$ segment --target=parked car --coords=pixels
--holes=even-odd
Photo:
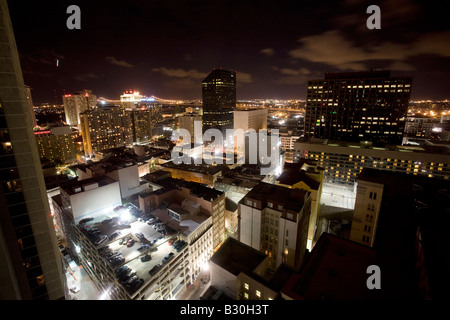
[[[92,218],[85,218],[80,220],[79,223],[80,224],[84,224],[93,220],[95,219],[91,217]]]
[[[135,240],[134,239],[130,239],[129,241],[128,239],[127,246],[127,247],[131,247],[135,244]]]
[[[146,240],[146,239],[142,232],[137,232],[139,233],[135,233],[136,236],[141,242]]]
[[[116,231],[110,235],[109,238],[111,240],[115,239],[116,238],[121,235],[121,232],[120,231]]]
[[[141,262],[151,261],[149,260],[151,260],[151,256],[147,254],[141,257]]]
[[[172,253],[170,253],[166,256],[163,258],[162,263],[164,264],[171,260],[173,258],[174,254],[175,253],[170,252]]]
[[[140,252],[141,252],[149,248],[151,246],[148,244],[144,244],[140,246],[137,250]]]
[[[150,271],[149,269],[149,274],[152,275],[153,275],[162,267],[160,266],[162,265],[159,264],[155,265]]]
[[[115,272],[118,276],[119,275],[125,272],[130,271],[132,270],[127,266],[125,265],[123,266],[122,266],[116,269]]]
[[[108,236],[104,235],[100,236],[98,240],[95,241],[95,245],[99,245],[104,242],[108,239]]]
[[[69,290],[73,293],[76,293],[80,291],[78,290],[80,290],[78,286],[74,285],[72,286],[71,286]]]

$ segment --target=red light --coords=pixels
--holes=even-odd
[[[50,131],[38,131],[34,132],[35,135],[44,134],[48,134],[52,132]]]
[[[85,97],[89,97],[89,94],[87,93],[85,93]]]
[[[67,97],[71,97],[71,94],[66,94],[63,96]]]

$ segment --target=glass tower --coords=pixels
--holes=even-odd
[[[324,79],[308,81],[305,123],[305,137],[314,137],[322,139],[329,139],[353,142],[370,141],[376,144],[402,144],[403,134],[411,91],[412,77],[390,77],[390,71],[373,70],[368,72],[331,73],[326,74]]]
[[[204,131],[210,128],[215,128],[221,130],[224,134],[226,129],[233,129],[233,113],[236,106],[236,72],[219,69],[214,69],[202,82],[203,115],[203,129]]]

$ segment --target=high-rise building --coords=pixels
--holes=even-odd
[[[141,107],[140,109],[128,110],[127,111],[130,115],[132,132],[133,138],[133,142],[143,143],[141,142],[151,141],[153,135],[155,135],[157,131],[155,128],[162,118],[161,113],[161,109],[155,105],[151,105],[153,106]]]
[[[37,124],[36,117],[35,115],[33,103],[31,91],[31,87],[27,86],[25,86],[27,96],[27,100],[30,111],[30,115],[32,123],[33,129]]]
[[[186,113],[188,114],[181,115],[178,120],[179,120],[179,128],[182,129],[189,131],[191,138],[191,143],[197,142],[201,142],[202,140],[202,130],[201,132],[202,124],[202,116],[198,114],[194,113]],[[199,130],[198,134],[201,137],[197,137],[197,141],[195,135],[196,135],[195,128],[195,123],[196,121],[198,126],[199,125],[200,130]]]
[[[363,141],[369,141],[382,144],[401,144],[404,130],[411,90],[412,77],[390,77],[390,71],[373,70],[369,72],[335,73],[326,73],[324,79],[309,80],[307,86],[307,96],[305,122],[305,138],[314,137],[324,139],[331,139],[358,142]]]
[[[62,127],[56,127],[45,130],[34,131],[39,151],[40,157],[52,161],[63,163],[68,163],[76,160],[76,148],[74,138],[74,134],[72,128],[68,126],[64,126]]]
[[[80,113],[90,109],[95,108],[97,101],[97,97],[93,94],[91,90],[83,90],[85,91],[78,92],[74,94],[67,94],[63,95],[63,101],[65,113],[66,121],[67,124],[73,126],[79,126],[81,121],[80,120]]]
[[[214,69],[202,82],[203,115],[203,129],[204,131],[210,128],[215,128],[221,130],[224,134],[226,129],[233,129],[233,112],[236,106],[236,72],[219,69]]]
[[[249,109],[247,110],[238,110],[234,111],[234,130],[242,129],[245,132],[250,129],[252,129],[256,131],[263,130],[267,129],[267,123],[268,109]]]
[[[289,266],[296,269],[300,268],[302,262],[304,257],[307,245],[308,229],[311,210],[311,193],[307,191],[298,189],[290,189],[282,186],[261,182],[243,197],[239,203],[238,213],[239,219],[239,240],[244,243],[268,255],[268,268],[274,271],[282,262]]]
[[[91,156],[98,152],[108,149],[124,146],[132,144],[133,137],[132,134],[132,124],[130,115],[125,109],[118,107],[113,107],[109,108],[97,108],[80,113],[81,126],[81,130],[85,155]]]
[[[56,236],[50,210],[36,142],[32,129],[32,121],[19,58],[6,0],[0,0],[0,68],[1,72],[0,91],[0,207],[0,299],[5,300],[57,299],[64,298],[63,279],[63,272],[61,264],[61,254],[57,245]]]

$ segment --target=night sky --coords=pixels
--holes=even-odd
[[[201,99],[201,81],[215,67],[238,71],[237,99],[261,98],[304,99],[306,95],[306,83],[308,79],[322,78],[325,72],[360,71],[378,67],[392,70],[391,75],[409,75],[414,77],[412,99],[450,99],[450,12],[445,8],[447,1],[422,1],[402,0],[380,1],[286,1],[282,0],[270,1],[241,0],[237,1],[144,0],[112,1],[95,0],[87,1],[49,1],[12,0],[8,2],[26,85],[32,86],[34,103],[55,103],[55,92],[59,103],[61,94],[90,88],[98,97],[117,99],[126,88],[135,89],[146,95],[169,99]],[[366,27],[367,7],[375,3],[381,8],[381,30],[370,30]],[[81,10],[81,30],[69,30],[66,26],[67,6],[77,4]]]

